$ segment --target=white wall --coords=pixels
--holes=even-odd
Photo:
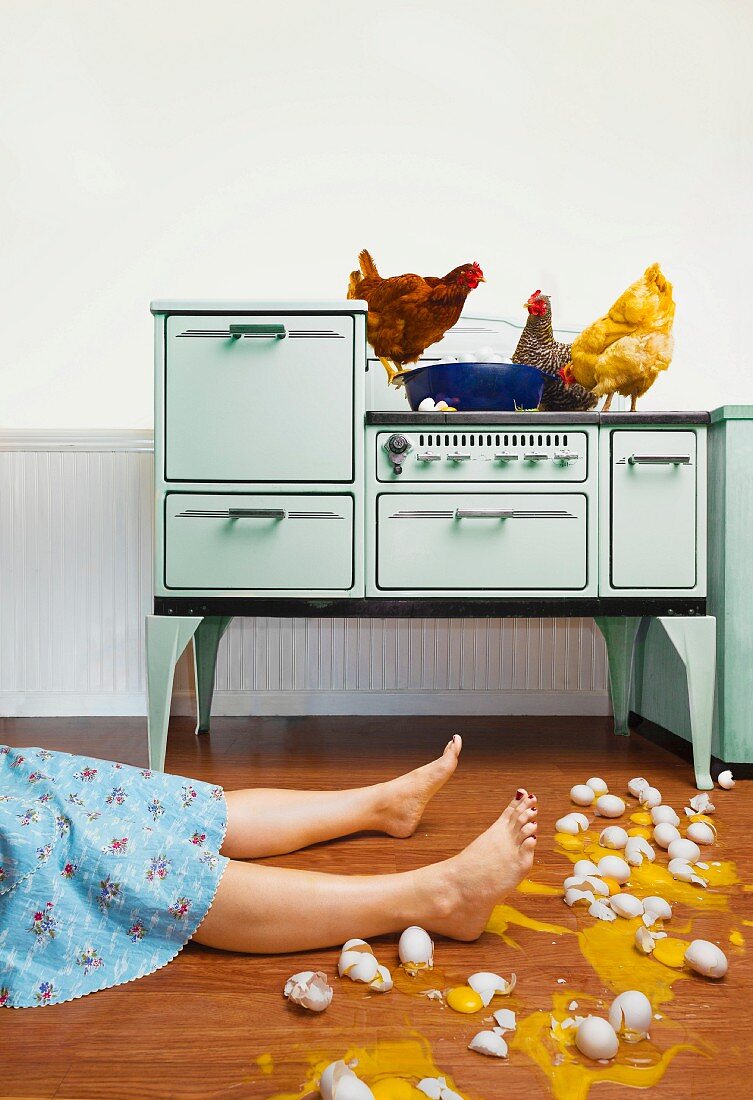
[[[644,407],[703,407],[753,400],[747,349],[753,234],[749,196],[753,167],[751,112],[753,5],[737,0],[582,0],[578,3],[510,0],[382,0],[375,4],[306,0],[265,4],[240,0],[3,0],[0,87],[2,343],[0,347],[0,424],[9,427],[147,427],[151,425],[151,296],[339,297],[359,247],[369,246],[386,274],[415,269],[439,274],[460,262],[478,258],[490,279],[470,299],[474,311],[521,316],[521,301],[537,286],[551,292],[559,322],[588,323],[655,258],[676,284],[676,363],[643,402]]]

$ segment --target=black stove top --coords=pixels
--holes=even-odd
[[[365,424],[370,425],[444,425],[448,424],[465,425],[512,423],[522,425],[552,424],[567,425],[590,424],[640,426],[644,424],[653,425],[704,425],[710,422],[709,411],[677,411],[615,412],[601,413],[597,411],[577,412],[459,412],[449,413],[396,411],[370,411],[365,413]]]

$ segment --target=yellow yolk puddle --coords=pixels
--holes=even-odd
[[[581,952],[602,981],[615,994],[631,989],[641,990],[650,1000],[654,1009],[673,998],[672,986],[677,980],[690,977],[688,972],[674,971],[660,965],[649,955],[644,954],[635,947],[635,933],[641,922],[640,917],[627,920],[619,918],[613,922],[597,921],[579,931],[578,935]]]
[[[744,947],[745,943],[745,940],[741,932],[734,930],[729,933],[729,941],[734,945],[738,947]],[[751,922],[744,921],[743,923],[750,924]]]
[[[561,888],[557,886],[551,886],[543,883],[539,883],[526,878],[519,883],[516,889],[520,893],[528,895],[540,895],[557,896],[562,894]]]
[[[273,1056],[269,1053],[263,1053],[256,1058],[256,1062],[264,1074],[272,1074],[274,1067]]]
[[[653,839],[653,832],[652,828],[645,826],[636,826],[627,830],[628,836],[635,837],[641,837],[649,841]]]
[[[450,1008],[459,1013],[470,1014],[481,1011],[484,1007],[484,1003],[481,997],[473,989],[468,986],[461,986],[450,989],[446,995],[446,1002]]]
[[[685,954],[690,942],[672,936],[668,936],[657,941],[654,947],[653,959],[671,968],[678,969],[683,968]]]
[[[327,1054],[317,1053],[308,1055],[310,1065],[305,1080],[297,1092],[275,1093],[269,1100],[302,1100],[311,1096],[319,1097],[318,1086],[322,1072],[331,1062],[341,1058],[347,1065],[355,1060],[354,1073],[371,1088],[376,1100],[426,1100],[425,1095],[414,1086],[424,1077],[445,1077],[448,1087],[457,1092],[462,1092],[451,1076],[435,1064],[429,1042],[414,1032],[410,1037],[397,1040],[379,1040],[373,1048],[351,1047],[345,1051]]]
[[[549,1081],[555,1100],[586,1100],[591,1086],[601,1082],[609,1082],[629,1087],[650,1088],[659,1082],[674,1057],[681,1051],[688,1050],[703,1053],[700,1049],[689,1044],[677,1044],[662,1053],[646,1040],[636,1044],[621,1043],[616,1059],[606,1066],[585,1059],[575,1047],[575,1028],[562,1029],[558,1026],[552,1029],[550,1013],[538,1011],[519,1021],[516,1033],[508,1037],[511,1050],[521,1050],[538,1065]],[[573,1014],[566,1008],[572,993],[553,995],[553,1011],[558,1022]],[[580,1015],[588,1014],[580,1001]]]
[[[443,971],[436,969],[419,971],[415,975],[406,973],[402,967],[396,967],[392,972],[393,979],[395,988],[403,993],[414,996],[424,996],[428,991],[446,988],[450,983]]]
[[[639,811],[630,815],[630,821],[639,826],[652,826],[653,822],[650,813],[643,811]]]
[[[575,934],[574,930],[560,925],[539,921],[524,914],[510,905],[502,904],[495,907],[484,930],[506,938],[505,933],[510,924],[553,935],[570,935]]]
[[[563,833],[556,833],[555,840],[559,847],[569,852],[582,852],[584,843],[580,836],[575,836]]]

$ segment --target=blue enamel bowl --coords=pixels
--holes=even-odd
[[[443,400],[459,412],[535,410],[540,403],[545,382],[544,376],[536,367],[523,364],[478,362],[447,362],[421,366],[401,374],[411,409],[416,411],[424,398],[432,398],[435,403]]]

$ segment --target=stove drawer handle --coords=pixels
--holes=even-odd
[[[455,515],[455,519],[478,518],[489,518],[506,519],[513,518],[515,513],[507,509],[486,509],[456,508]]]
[[[281,508],[229,508],[227,516],[231,519],[260,518],[266,518],[280,520],[284,520],[287,516],[286,510]]]
[[[692,458],[688,455],[638,455],[634,454],[628,457],[628,464],[633,465],[639,464],[654,465],[690,465]]]
[[[283,339],[287,336],[286,327],[282,324],[247,324],[240,323],[229,325],[229,332],[231,337],[236,340],[243,336],[266,337],[277,339]]]

